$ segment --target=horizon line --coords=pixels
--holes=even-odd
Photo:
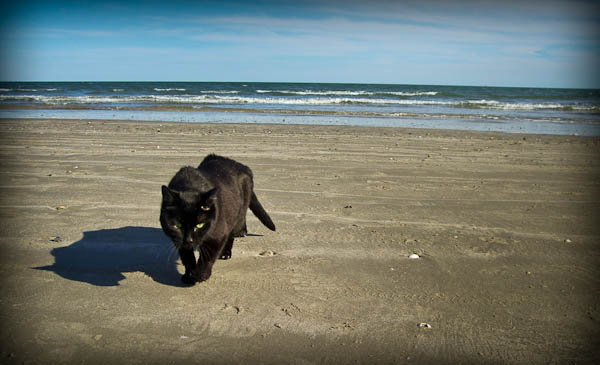
[[[27,81],[21,80],[17,81],[11,80],[0,80],[0,83],[228,83],[243,84],[247,83],[258,84],[328,84],[351,85],[379,85],[402,86],[420,86],[443,87],[466,87],[499,88],[512,88],[535,89],[561,89],[584,90],[600,90],[600,87],[591,87],[537,86],[510,86],[490,85],[482,84],[478,85],[470,84],[472,85],[450,84],[406,83],[388,83],[366,82],[339,82],[293,81],[213,81],[208,80],[200,81],[196,80],[192,81],[170,80],[72,80],[68,81],[64,80],[31,80]]]

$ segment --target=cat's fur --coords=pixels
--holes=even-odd
[[[246,236],[246,214],[248,207],[265,226],[274,231],[275,227],[271,219],[258,200],[253,190],[253,173],[247,166],[227,158],[212,154],[205,157],[198,168],[184,167],[173,177],[168,186],[162,186],[162,202],[160,220],[164,232],[172,241],[179,253],[186,271],[181,280],[186,284],[190,285],[206,280],[210,277],[213,265],[217,258],[230,259],[234,237]],[[199,257],[196,262],[194,250],[199,251]]]

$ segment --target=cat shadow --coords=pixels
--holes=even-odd
[[[123,273],[134,272],[142,272],[160,284],[181,287],[185,286],[180,281],[181,274],[177,270],[177,263],[179,256],[171,243],[160,228],[128,226],[114,229],[106,229],[84,232],[83,238],[69,246],[54,248],[51,252],[55,259],[54,265],[34,268],[41,270],[52,271],[64,278],[75,281],[84,282],[98,286],[118,286],[120,281],[126,278]]]

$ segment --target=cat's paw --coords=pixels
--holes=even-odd
[[[195,284],[197,280],[190,275],[188,274],[184,274],[181,278],[182,283],[186,285],[192,286],[195,285]]]
[[[207,268],[207,269],[200,270],[202,269],[197,269],[188,274],[182,276],[182,282],[186,283],[190,283],[191,282],[195,284],[197,282],[203,282],[209,279],[211,275],[212,271],[211,268]],[[188,285],[192,285],[194,284],[190,284]]]
[[[237,232],[232,236],[236,238],[241,238],[247,236],[247,230],[243,229],[245,230],[241,230]]]
[[[242,227],[236,232],[234,233],[233,237],[234,237],[238,238],[247,236],[247,227],[245,223],[244,223]]]
[[[202,282],[207,280],[209,279],[211,275],[211,271],[204,271],[202,272],[201,272],[197,279],[198,282]]]
[[[225,260],[231,259],[232,255],[232,251],[231,248],[226,247],[220,254],[218,259]]]

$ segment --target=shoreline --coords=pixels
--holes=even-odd
[[[304,134],[307,130],[314,134],[323,131],[332,131],[343,134],[348,132],[357,133],[361,131],[374,132],[381,131],[383,136],[420,135],[434,136],[433,135],[460,137],[464,134],[467,138],[479,135],[491,137],[500,137],[504,136],[508,139],[518,139],[539,137],[544,138],[557,139],[581,138],[591,140],[600,140],[600,135],[559,134],[523,132],[508,132],[493,130],[472,130],[445,128],[405,127],[369,125],[321,124],[288,123],[236,122],[193,122],[166,120],[106,119],[57,118],[20,118],[0,117],[0,123],[28,122],[45,124],[50,123],[64,124],[77,123],[87,124],[92,123],[99,123],[104,125],[111,124],[117,125],[121,124],[128,125],[147,125],[152,128],[168,125],[175,127],[180,126],[185,130],[200,130],[203,126],[209,129],[214,128],[224,131],[229,127],[234,127],[251,130],[257,127],[268,127],[284,131],[292,128],[294,133]]]
[[[386,117],[378,116],[364,117],[332,114],[328,115],[282,114],[274,111],[254,113],[246,111],[232,111],[202,110],[185,112],[168,110],[164,111],[126,110],[91,110],[83,109],[63,110],[34,109],[17,111],[11,110],[0,110],[0,120],[22,119],[27,120],[103,120],[137,122],[182,123],[205,124],[251,124],[334,126],[387,128],[431,130],[448,130],[482,132],[496,132],[521,135],[529,134],[600,137],[600,124],[592,122],[558,121],[547,121],[539,122],[523,120],[524,121],[471,118],[463,119],[450,116],[426,118],[409,116],[401,117]],[[70,114],[69,118],[65,117],[64,112]],[[443,119],[446,125],[439,125]]]
[[[9,362],[102,362],[119,360],[134,363],[195,362],[398,363],[498,363],[599,362],[600,356],[594,341],[600,334],[600,309],[597,304],[600,287],[600,229],[596,223],[600,212],[600,138],[594,137],[372,127],[265,124],[221,124],[95,120],[0,119],[0,190],[0,265],[2,289],[0,355]],[[216,262],[211,280],[188,289],[180,286],[181,263],[159,227],[160,189],[181,166],[198,164],[204,155],[214,152],[247,164],[254,172],[255,192],[278,228],[271,232],[248,213],[249,236],[235,241],[231,260]]]

